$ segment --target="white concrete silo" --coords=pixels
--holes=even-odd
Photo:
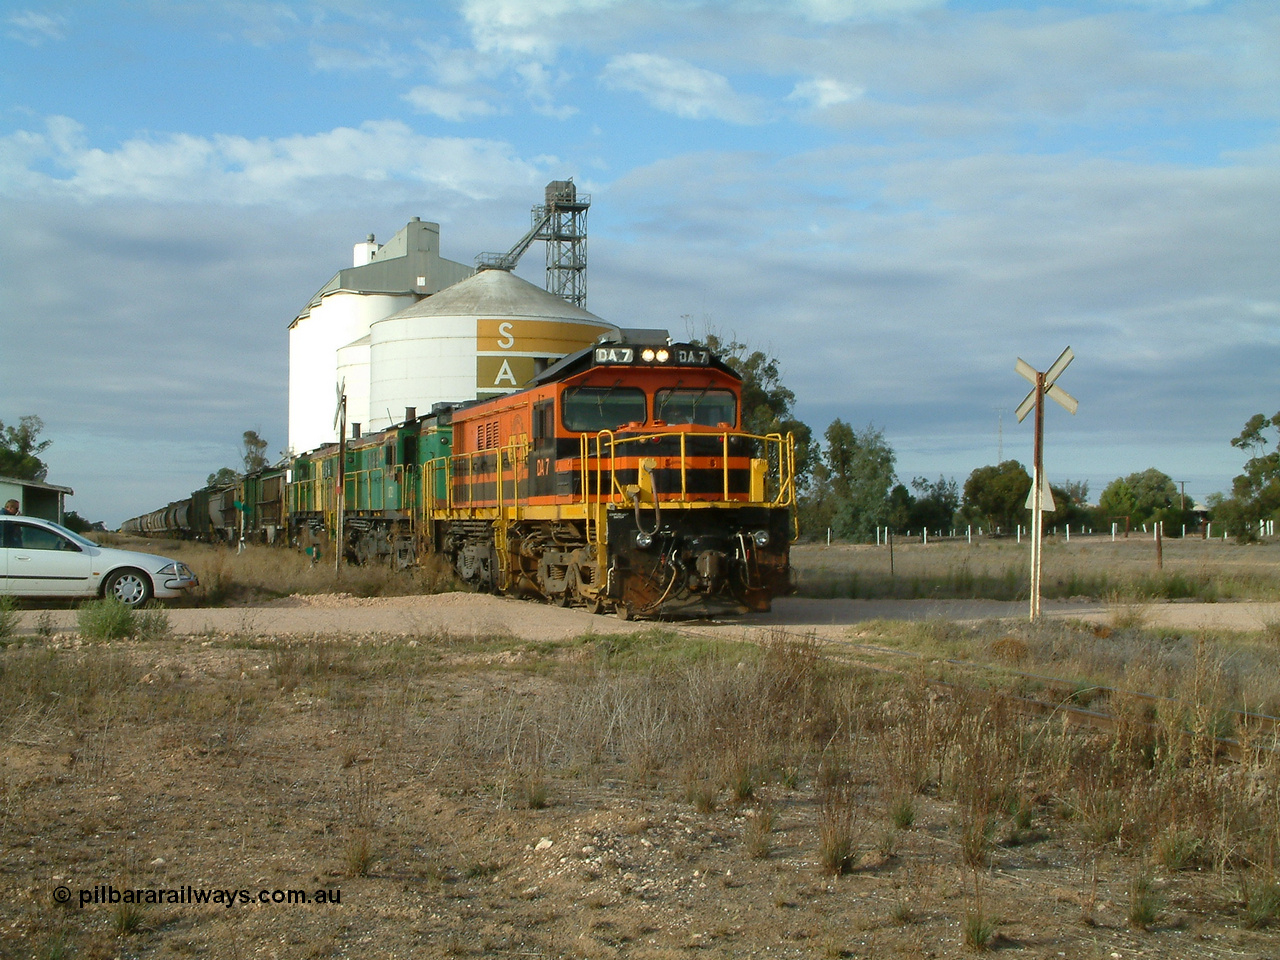
[[[439,257],[439,225],[415,218],[384,245],[378,245],[372,236],[354,246],[352,267],[341,270],[320,289],[289,326],[289,448],[295,452],[309,450],[338,439],[333,424],[337,385],[347,372],[348,422],[367,420],[368,379],[361,367],[361,340],[368,337],[372,324],[472,274],[473,268]]]
[[[337,382],[345,384],[347,400],[347,411],[348,431],[352,431],[354,423],[364,425],[368,420],[369,399],[370,336],[367,335],[337,350]]]
[[[617,326],[504,270],[492,269],[483,271],[370,326],[368,429],[381,429],[400,419],[408,406],[425,412],[436,402],[466,400],[512,392],[524,386],[533,375],[560,358],[594,342],[602,334],[618,334]]]

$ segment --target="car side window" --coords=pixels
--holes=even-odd
[[[12,548],[19,548],[21,544],[18,525],[10,522],[0,521],[0,546],[7,549]]]
[[[24,524],[17,524],[21,539],[21,545],[24,549],[79,552],[80,548],[72,542],[53,531],[40,527]]]

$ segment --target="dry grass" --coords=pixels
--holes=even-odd
[[[197,575],[201,585],[192,593],[189,603],[208,605],[276,598],[296,594],[345,593],[360,597],[389,596],[436,593],[459,589],[459,584],[443,561],[431,560],[419,567],[398,571],[385,564],[361,566],[345,565],[337,572],[332,563],[314,563],[301,552],[280,546],[248,545],[241,552],[232,547],[188,541],[148,540],[115,536],[121,547],[156,553],[186,562]]]
[[[901,654],[917,657],[922,677],[932,680],[952,679],[1022,695],[1132,713],[1134,722],[1155,722],[1192,732],[1216,731],[1219,736],[1248,736],[1249,730],[1236,729],[1229,710],[1280,716],[1280,646],[1265,632],[1158,631],[1147,628],[1145,618],[1137,617],[1122,625],[1101,626],[1069,621],[995,622],[966,625],[937,620],[915,621],[866,621],[849,630],[851,637],[870,648],[859,655],[899,670],[911,667]],[[1116,691],[1140,692],[1178,701],[1170,704],[1129,701]],[[904,764],[911,766],[920,753],[907,744],[898,751]],[[879,655],[874,647],[898,651],[896,656]],[[1189,713],[1182,704],[1197,704]]]
[[[1138,659],[1138,645],[1115,662],[1183,691],[1183,709],[1151,724],[1137,714],[1108,734],[1014,714],[995,693],[937,694],[918,675],[892,678],[829,660],[814,643],[776,637],[760,646],[652,633],[527,646],[505,639],[147,641],[55,648],[34,640],[0,652],[0,842],[14,852],[0,922],[36,955],[129,956],[547,955],[730,956],[952,955],[1033,940],[1046,955],[1125,951],[1141,936],[1153,955],[1178,955],[1178,928],[1192,915],[1202,943],[1261,950],[1276,915],[1276,837],[1280,835],[1280,759],[1261,751],[1240,767],[1199,746],[1232,688],[1230,663],[1204,642],[1184,658]],[[213,882],[230,887],[342,888],[342,908],[253,908],[226,915],[177,906],[127,916],[102,908],[53,911],[46,892],[58,881],[77,889],[125,879],[141,887]],[[1095,663],[1092,632],[1068,627],[1016,635],[1030,663],[1054,649],[1063,663]],[[1009,648],[1006,628],[971,635],[933,627],[932,643]],[[1078,914],[1060,909],[1064,896],[1082,904]]]
[[[1163,544],[1163,568],[1157,568],[1154,544],[1147,535],[1112,541],[1108,537],[1045,538],[1041,594],[1047,598],[1084,597],[1136,604],[1155,599],[1194,598],[1209,601],[1239,599],[1280,600],[1280,542],[1248,545],[1212,540],[1167,538]],[[980,598],[1004,600],[1025,600],[1029,589],[1029,547],[1012,539],[975,539],[972,545],[964,541],[931,541],[928,545],[896,541],[891,566],[888,548],[871,545],[833,545],[801,544],[793,548],[792,561],[799,574],[801,595],[817,597],[892,598]]]

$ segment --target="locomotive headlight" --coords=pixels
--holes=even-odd
[[[670,354],[668,350],[664,348],[657,350],[656,357],[658,362],[663,363],[667,362],[669,360]]]
[[[653,362],[655,358],[655,351],[651,348],[645,348],[640,355],[645,362]]]
[[[762,548],[768,545],[770,541],[770,534],[768,530],[760,529],[751,534],[752,539],[757,546]]]
[[[635,537],[636,546],[641,549],[648,549],[652,544],[654,539],[653,534],[643,531],[638,531]]]

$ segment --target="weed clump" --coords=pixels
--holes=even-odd
[[[819,823],[819,859],[825,871],[835,876],[839,876],[852,872],[856,848],[855,837],[856,816],[855,803],[851,791],[846,789],[831,790],[822,800]]]
[[[77,612],[77,622],[79,634],[83,639],[97,641],[110,641],[134,638],[145,641],[165,639],[171,636],[171,627],[167,612],[162,607],[152,606],[139,610],[131,609],[113,596],[83,603]]]
[[[976,952],[984,952],[991,948],[996,929],[996,922],[978,906],[966,913],[963,924],[963,937],[964,945],[970,950]]]
[[[1136,929],[1145,931],[1155,924],[1159,917],[1163,908],[1163,899],[1158,890],[1153,879],[1145,873],[1139,873],[1132,880],[1129,886],[1129,897],[1127,915],[1127,920]]]
[[[353,836],[349,838],[343,850],[343,867],[346,876],[352,878],[368,876],[376,859],[367,833],[360,831]]]
[[[0,640],[5,640],[12,636],[16,631],[19,619],[19,615],[16,609],[16,604],[13,597],[7,596],[0,596]]]

